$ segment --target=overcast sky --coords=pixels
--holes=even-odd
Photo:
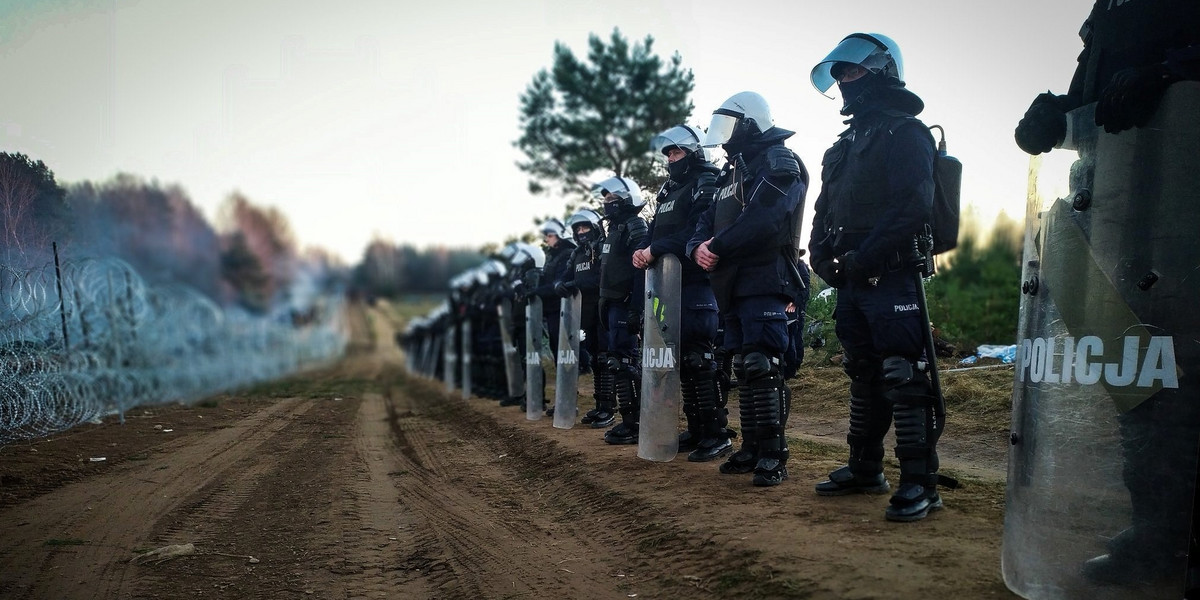
[[[537,70],[549,66],[556,39],[584,55],[589,32],[607,37],[615,27],[634,40],[652,34],[659,55],[679,54],[695,76],[693,124],[707,126],[712,110],[736,91],[753,90],[767,98],[777,125],[799,132],[789,143],[816,175],[822,154],[843,128],[839,102],[821,97],[808,82],[808,72],[843,36],[856,31],[884,33],[901,45],[909,88],[926,100],[925,122],[946,126],[949,150],[965,164],[963,199],[987,220],[1003,209],[1012,217],[1022,217],[1028,159],[1012,142],[1012,130],[1033,97],[1047,88],[1064,93],[1081,47],[1078,31],[1092,3],[1086,0],[1011,0],[1000,2],[909,0],[833,2],[494,1],[312,0],[0,0],[0,151],[22,152],[51,166],[61,182],[102,181],[121,171],[183,186],[210,218],[230,191],[239,190],[254,202],[285,211],[303,244],[322,246],[355,263],[375,235],[396,242],[473,246],[532,230],[533,216],[562,212],[563,198],[530,196],[513,142],[518,136],[518,97]]]

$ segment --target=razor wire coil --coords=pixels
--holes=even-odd
[[[58,270],[52,265],[22,271],[0,264],[0,445],[50,435],[108,415],[124,413],[135,406],[174,403],[190,403],[224,391],[280,377],[341,356],[348,342],[341,295],[329,294],[313,300],[309,317],[297,324],[284,313],[260,316],[235,308],[223,308],[195,290],[180,285],[149,285],[126,263],[117,259],[91,259],[64,262]]]

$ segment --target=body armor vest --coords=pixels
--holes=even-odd
[[[635,215],[618,224],[613,224],[604,242],[601,255],[600,297],[624,300],[631,293],[634,274],[640,275],[641,271],[632,265],[632,254],[645,235],[647,227],[644,220]]]
[[[601,239],[597,236],[596,240],[586,241],[580,240],[571,257],[574,281],[585,299],[596,297],[599,291],[600,279],[600,251]]]
[[[824,225],[826,235],[830,236],[832,249],[840,253],[856,249],[883,217],[889,207],[890,195],[887,178],[887,159],[891,146],[891,137],[896,128],[911,123],[924,128],[924,124],[912,116],[886,116],[872,124],[847,131],[825,154],[822,162],[824,179],[823,184],[828,200],[828,207]]]

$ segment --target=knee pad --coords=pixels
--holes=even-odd
[[[747,381],[755,381],[762,378],[774,376],[780,373],[779,366],[780,362],[778,358],[772,357],[760,352],[752,352],[744,356],[744,367]]]
[[[842,363],[843,369],[852,382],[860,382],[866,384],[874,384],[880,378],[881,365],[878,360],[870,359],[851,359],[845,356]]]
[[[915,380],[920,371],[916,369],[913,361],[901,356],[890,356],[883,359],[881,369],[881,375],[885,385],[893,388],[905,385]]]
[[[714,356],[710,349],[697,349],[693,348],[684,352],[680,364],[680,370],[683,377],[693,376],[704,371],[709,371],[713,369],[713,364]]]

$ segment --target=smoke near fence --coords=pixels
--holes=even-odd
[[[347,341],[340,291],[309,285],[289,303],[263,315],[234,306],[223,307],[196,289],[178,284],[147,284],[129,264],[117,259],[63,261],[20,270],[0,264],[0,445],[19,440],[46,436],[107,415],[121,414],[134,406],[192,401],[223,391],[282,376],[341,356]]]

